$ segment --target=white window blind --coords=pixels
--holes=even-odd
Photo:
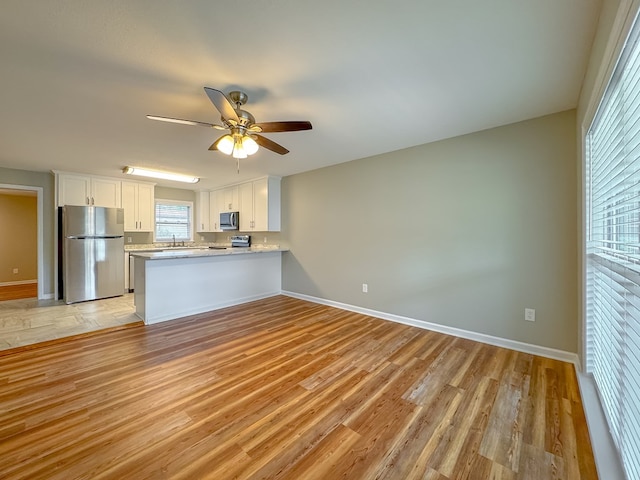
[[[638,43],[638,25],[636,21],[586,139],[586,269],[586,348],[587,370],[593,374],[614,441],[621,455],[624,470],[629,479],[640,479],[640,49]]]
[[[166,200],[156,200],[155,205],[155,216],[156,224],[155,237],[156,241],[190,241],[192,240],[192,206],[191,202],[185,202]]]

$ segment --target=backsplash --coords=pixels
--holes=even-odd
[[[185,246],[223,246],[230,245],[231,241],[230,238],[232,235],[247,234],[251,235],[253,246],[280,246],[280,232],[233,232],[207,233],[196,233],[192,242],[185,242]],[[145,232],[125,232],[125,249],[131,249],[152,248],[162,246],[173,246],[173,242],[153,242],[153,234]],[[182,241],[176,241],[177,244],[182,245]]]

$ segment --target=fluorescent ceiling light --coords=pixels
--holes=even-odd
[[[182,182],[189,183],[196,183],[201,179],[197,177],[166,172],[158,171],[128,166],[123,168],[123,173],[131,175],[143,176],[148,177]]]

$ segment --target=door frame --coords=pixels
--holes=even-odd
[[[44,252],[43,247],[44,242],[43,239],[43,187],[22,185],[6,184],[0,183],[0,189],[33,191],[36,192],[37,202],[37,280],[38,300],[45,299],[43,280],[44,276],[43,253]]]

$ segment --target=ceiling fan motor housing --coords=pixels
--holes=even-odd
[[[236,112],[238,116],[239,120],[239,125],[243,126],[248,128],[249,127],[255,123],[255,119],[252,114],[246,111],[240,109],[236,109]]]

